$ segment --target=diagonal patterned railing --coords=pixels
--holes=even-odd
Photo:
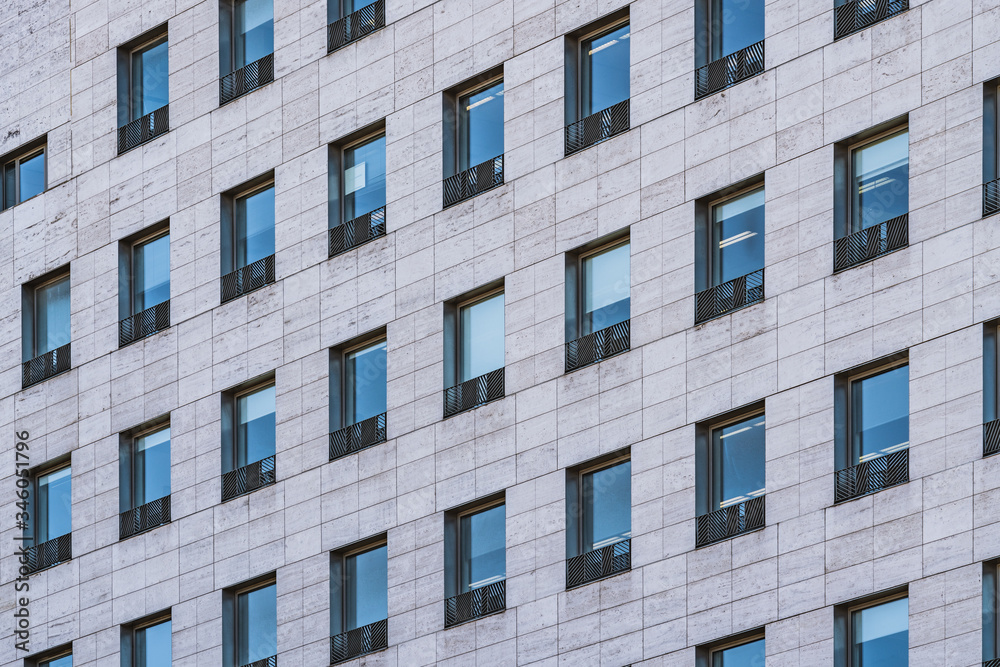
[[[169,131],[169,104],[164,106],[129,122],[118,129],[118,155],[122,154],[151,140],[156,137]]]
[[[170,324],[170,301],[168,300],[122,319],[119,324],[119,346],[123,347],[142,339],[169,328]]]
[[[696,517],[696,549],[746,533],[758,530],[765,526],[765,496],[761,495]]]
[[[28,574],[32,574],[72,559],[72,535],[69,533],[27,548],[23,564],[27,569]]]
[[[567,589],[579,586],[627,571],[631,570],[631,539],[626,539],[567,559]]]
[[[908,449],[903,449],[835,472],[835,503],[839,503],[909,482],[908,457]]]
[[[908,214],[902,215],[835,240],[834,245],[834,272],[845,270],[908,246]]]
[[[984,440],[983,455],[988,456],[1000,453],[1000,419],[985,423],[983,427]]]
[[[570,155],[590,147],[630,129],[630,100],[625,100],[601,111],[590,115],[565,127],[565,156]]]
[[[221,277],[221,303],[226,302],[275,282],[275,255],[265,257]]]
[[[328,25],[328,53],[332,52],[364,37],[384,27],[385,23],[385,0],[379,0]]]
[[[570,372],[593,363],[599,362],[630,349],[630,320],[626,320],[569,342],[565,343],[565,371]]]
[[[348,221],[329,230],[329,257],[334,257],[370,241],[386,235],[386,207],[384,206]]]
[[[449,177],[444,180],[443,189],[443,207],[447,208],[504,184],[504,156],[500,155]]]
[[[242,667],[277,667],[278,662],[277,660],[277,656],[273,656],[255,661],[241,666]]]
[[[764,39],[756,43],[707,64],[697,69],[695,75],[695,100],[714,94],[760,74],[764,71]]]
[[[223,474],[222,483],[222,502],[247,494],[264,487],[272,485],[276,482],[275,457],[272,455],[261,460],[236,469]]]
[[[834,8],[834,39],[836,40],[865,29],[877,23],[892,17],[905,11],[909,8],[909,0],[853,0]]]
[[[503,398],[505,394],[505,368],[500,368],[444,390],[444,418],[481,406],[492,401]]]
[[[445,616],[445,628],[457,625],[506,610],[506,600],[505,579],[444,600]]]
[[[371,653],[382,650],[388,647],[388,627],[387,620],[381,620],[331,637],[330,664],[336,664]]]
[[[983,184],[983,217],[988,217],[1000,212],[1000,179],[996,179]]]
[[[982,667],[1000,667],[1000,659],[991,659],[993,660],[984,661]]]
[[[151,501],[140,506],[120,513],[119,520],[119,539],[123,540],[171,522],[171,506],[170,495]]]
[[[699,292],[695,296],[695,323],[699,324],[746,307],[763,301],[765,297],[764,284],[764,268]]]
[[[329,460],[334,460],[386,441],[386,413],[382,413],[373,417],[343,428],[329,434],[330,441],[329,446]]]
[[[69,370],[71,366],[71,342],[60,347],[42,354],[22,363],[22,385],[23,389],[61,373]]]
[[[251,92],[273,81],[274,77],[274,55],[270,54],[220,78],[220,106],[225,104]]]

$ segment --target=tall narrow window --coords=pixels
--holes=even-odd
[[[761,638],[750,642],[718,649],[712,652],[710,667],[763,667],[765,663],[765,640]]]
[[[482,506],[458,513],[452,521],[457,532],[457,558],[449,559],[455,567],[449,571],[446,562],[446,576],[453,579],[451,586],[446,586],[445,615],[445,626],[449,627],[505,609],[505,590],[506,568],[505,545],[505,505],[501,503],[487,506]]]
[[[906,667],[908,663],[908,599],[903,597],[890,601],[854,610],[850,614],[850,644],[851,660],[850,667]]]
[[[224,421],[223,438],[231,438],[230,449],[224,449],[222,491],[223,501],[251,492],[275,482],[276,428],[275,401],[275,387],[272,382],[224,396],[224,410],[232,410],[232,432],[228,432]]]
[[[368,35],[383,27],[385,23],[385,0],[328,0],[328,35],[327,40],[328,52],[332,52]]]
[[[122,506],[119,522],[121,540],[170,522],[171,467],[170,450],[170,427],[158,426],[131,437],[126,437],[122,454],[120,491]]]
[[[331,145],[331,181],[334,173],[339,174],[339,183],[330,182],[330,211],[329,256],[335,256],[386,234],[386,137],[383,129],[376,134],[368,136],[342,147]]]
[[[237,194],[232,200],[230,226],[224,242],[230,244],[230,248],[223,247],[222,301],[226,302],[274,282],[275,222],[275,201],[274,186],[272,182]],[[223,216],[227,216],[228,205],[223,211]]]
[[[478,77],[473,84],[465,84],[453,93],[446,93],[446,100],[455,107],[445,110],[445,132],[450,133],[453,126],[455,136],[445,136],[445,151],[455,153],[445,158],[444,207],[450,206],[502,185],[504,181],[503,159],[504,155],[504,84],[502,74],[492,76],[488,74]],[[448,117],[454,112],[458,119],[453,124]]]
[[[565,154],[569,155],[628,130],[630,125],[630,27],[627,16],[617,16],[590,26],[568,36],[570,43],[570,60],[567,64],[567,100],[565,142]]]
[[[388,588],[388,572],[387,549],[386,543],[382,540],[374,544],[370,542],[356,549],[333,554],[331,582],[332,622],[331,665],[388,647],[387,646]]]
[[[570,546],[567,563],[567,589],[629,570],[631,566],[631,460],[622,461],[617,456],[612,461],[570,472],[567,503]],[[579,511],[579,516],[573,515],[574,511]]]
[[[386,440],[387,377],[386,340],[381,338],[376,340],[368,340],[355,346],[332,350],[331,357],[331,420],[330,459],[336,459]]]
[[[130,61],[130,120],[138,119],[166,105],[169,99],[168,82],[168,44],[167,37],[163,36],[132,51]]]
[[[22,385],[26,387],[69,369],[70,365],[71,324],[70,317],[70,276],[66,272],[53,278],[47,277],[23,290],[24,307],[22,357]]]
[[[983,373],[983,393],[984,422],[983,433],[984,443],[983,456],[989,456],[1000,453],[1000,353],[1000,322],[994,321],[984,324]]]
[[[73,667],[73,658],[71,644],[57,649],[47,651],[41,656],[24,660],[26,667]]]
[[[46,147],[43,139],[40,146],[28,149],[19,154],[8,155],[2,161],[3,176],[2,187],[2,208],[7,209],[31,198],[46,190],[46,170],[45,155]]]
[[[455,320],[450,326],[455,328],[457,342],[453,366],[449,366],[452,373],[446,372],[445,380],[449,385],[445,390],[445,417],[450,416],[504,397],[504,294],[500,290],[458,305]],[[455,381],[449,378],[453,373]]]
[[[983,563],[982,582],[982,615],[983,621],[982,644],[982,656],[984,663],[984,667],[995,667],[1000,658],[1000,561],[992,560]]]
[[[126,249],[128,256],[122,266],[130,283],[127,298],[122,299],[123,310],[119,328],[119,345],[123,346],[154,334],[169,327],[170,321],[169,303],[170,297],[170,266],[169,259],[170,241],[169,232],[158,231],[129,245]]]
[[[169,667],[172,663],[172,644],[171,621],[169,616],[165,617],[161,615],[153,619],[136,622],[129,627],[123,627],[122,642],[122,667]]]
[[[260,660],[265,660],[277,655],[277,605],[276,584],[272,582],[263,586],[238,592],[236,596],[236,646],[237,666],[250,665]]]
[[[25,541],[31,545],[28,550],[26,565],[31,573],[59,564],[72,558],[71,522],[72,512],[72,490],[71,468],[68,464],[60,467],[46,469],[38,473],[35,479],[32,501],[28,503],[28,513],[31,524]]]
[[[168,104],[169,93],[168,38],[162,27],[152,33],[148,33],[119,49],[118,63],[119,91],[118,123],[119,127],[118,149],[119,155],[138,146],[169,130]]]
[[[699,38],[696,44],[696,99],[713,94],[763,72],[764,68],[764,0],[700,0],[696,5],[696,21],[699,25]]]
[[[220,63],[222,75],[220,82],[220,104],[224,104],[273,80],[274,18],[272,0],[233,0],[221,3],[222,17],[220,24],[220,37],[223,45],[220,51]]]
[[[566,327],[565,371],[569,372],[628,350],[630,346],[630,245],[628,240],[619,240],[567,254]]]
[[[237,68],[243,67],[248,64],[273,53],[274,47],[273,32],[273,9],[272,0],[236,0],[235,7],[235,63]]]
[[[982,214],[984,218],[1000,212],[1000,129],[998,125],[1000,98],[1000,79],[994,79],[983,84],[983,191]]]

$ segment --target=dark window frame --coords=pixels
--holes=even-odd
[[[766,417],[765,400],[760,400],[696,424],[696,515],[707,514],[720,509],[713,499],[722,491],[716,488],[716,470],[714,436],[715,432],[727,426],[758,417]],[[766,438],[765,440],[765,469],[766,467]]]
[[[696,667],[714,667],[715,657],[719,652],[761,640],[766,641],[765,627],[759,627],[707,643],[696,648]]]
[[[983,420],[985,424],[1000,418],[1000,320],[993,320],[983,323],[983,340],[984,344],[983,365],[984,390],[983,403],[984,411]]]
[[[695,0],[695,70],[712,62],[726,58],[733,54],[714,55],[715,42],[721,39],[724,32],[722,28],[724,21],[715,19],[713,5],[719,0]],[[760,41],[766,39],[766,23],[765,28]],[[765,10],[765,22],[766,20],[766,3],[760,0]]]
[[[330,183],[331,187],[336,183],[336,189],[330,193],[336,197],[337,206],[330,206],[329,217],[330,228],[357,218],[358,216],[348,218],[346,214],[346,154],[350,150],[387,137],[384,119],[338,142],[330,144],[331,167],[336,167],[330,170]],[[387,205],[388,195],[382,207]],[[388,163],[386,171],[388,177]]]
[[[20,193],[21,177],[20,164],[43,154],[44,172],[44,188],[38,195],[45,193],[49,188],[49,160],[47,138],[46,134],[22,145],[14,150],[0,157],[0,210],[8,210],[33,199],[36,195],[23,200]],[[14,171],[14,202],[8,206],[7,179],[6,175],[9,168]]]
[[[997,124],[1000,120],[1000,78],[996,78],[983,83],[983,182],[987,183],[1000,177],[1000,129]]]
[[[584,271],[584,264],[586,259],[627,244],[631,247],[630,227],[627,227],[566,253],[565,327],[566,342],[584,337],[584,313],[586,294],[586,287]],[[629,282],[630,296],[629,315],[631,320],[631,302],[632,278],[630,269]],[[630,267],[631,269],[631,251],[630,253]]]
[[[908,587],[904,586],[841,603],[834,606],[834,667],[855,667],[853,657],[853,613],[909,597]],[[907,621],[907,627],[909,632],[909,615]]]
[[[445,551],[444,568],[445,600],[470,591],[462,590],[462,572],[463,562],[461,549],[462,541],[461,520],[465,517],[506,505],[505,491],[501,491],[445,512],[444,547]],[[505,512],[505,578],[506,580],[506,550],[507,518]]]
[[[221,194],[221,215],[222,231],[220,248],[221,268],[220,276],[225,276],[246,266],[238,266],[237,233],[238,224],[237,217],[238,201],[263,191],[269,188],[273,188],[277,197],[276,182],[274,172],[270,171],[245,182]],[[275,209],[275,223],[271,226],[276,238],[277,208],[277,203]]]
[[[853,391],[854,383],[866,379],[909,365],[909,354],[905,350],[844,371],[835,375],[835,445],[836,471],[859,465],[854,461],[855,447],[853,440],[854,427],[853,402]]]
[[[348,423],[349,405],[348,395],[353,387],[348,388],[348,356],[352,353],[383,342],[387,344],[388,337],[386,327],[381,327],[375,330],[354,338],[340,345],[330,348],[330,376],[329,427],[331,432],[354,425],[355,422]]]
[[[26,538],[30,536],[30,540],[25,538],[25,543],[34,546],[56,539],[65,535],[72,535],[73,527],[72,493],[73,485],[72,464],[71,455],[67,454],[44,463],[29,472],[30,483],[27,489],[29,497],[28,511],[30,515],[22,534]],[[38,508],[39,501],[41,494],[40,477],[69,468],[70,472],[70,507],[68,508],[70,531],[62,535],[50,536],[43,540],[39,538],[42,515]],[[48,527],[46,522],[46,533],[48,533]]]
[[[715,214],[716,207],[758,190],[765,191],[765,228],[766,226],[766,184],[765,173],[762,172],[737,183],[695,200],[695,217],[696,235],[695,239],[696,267],[696,280],[695,291],[698,292],[718,286],[725,281],[715,280],[715,265],[718,261],[714,240]],[[761,268],[766,270],[766,241],[765,244],[765,258]]]
[[[119,128],[142,116],[134,116],[135,102],[132,95],[133,89],[133,60],[136,55],[165,41],[168,45],[168,64],[169,62],[169,32],[167,22],[158,26],[119,46],[117,50],[117,90],[118,94],[117,119]],[[169,71],[167,88],[169,104]]]
[[[566,127],[584,118],[583,111],[586,85],[584,80],[585,74],[583,63],[583,44],[584,40],[596,37],[630,23],[629,5],[621,9],[589,23],[566,35],[564,48],[566,68],[564,86],[565,90],[564,119]],[[632,65],[630,52],[630,71]]]
[[[219,39],[220,79],[238,70],[255,61],[248,61],[237,67],[238,57],[237,45],[236,4],[245,0],[219,0]],[[272,42],[275,36],[274,25],[274,4],[272,0]],[[270,55],[274,55],[275,48],[272,44],[272,51]]]
[[[444,125],[443,130],[443,157],[444,179],[475,166],[463,163],[462,137],[463,133],[461,118],[460,102],[463,97],[482,91],[504,81],[504,69],[502,64],[478,74],[445,91],[442,96]],[[501,133],[506,129],[502,127]]]
[[[70,295],[70,320],[69,324],[70,338],[64,345],[72,342],[72,279],[70,266],[66,265],[47,273],[25,284],[22,290],[22,361],[26,361],[53,351],[39,352],[36,337],[36,332],[38,321],[38,291],[63,280],[69,281]],[[23,315],[30,313],[27,318]]]
[[[346,633],[356,628],[347,628],[347,620],[350,603],[348,596],[348,584],[347,565],[348,559],[382,547],[388,547],[388,533],[382,533],[345,546],[330,552],[330,589],[330,623],[330,636]],[[385,586],[388,595],[388,579]]]
[[[135,448],[138,439],[166,429],[171,429],[170,414],[168,413],[119,434],[119,499],[120,513],[135,509],[145,503],[137,503],[136,490],[137,486],[136,481]],[[172,462],[167,471],[168,481],[172,494]]]
[[[73,656],[73,649],[72,642],[40,652],[23,660],[26,667],[47,667],[48,663],[69,656]]]
[[[136,280],[135,261],[135,252],[138,247],[170,235],[169,218],[144,229],[136,234],[121,240],[119,244],[119,276],[126,276],[126,290],[121,289],[123,281],[119,280],[119,320],[141,312],[135,308],[135,284]],[[168,284],[170,281],[169,249],[168,251]]]
[[[121,626],[121,667],[145,667],[136,651],[138,633],[165,622],[171,622],[171,638],[173,633],[171,608],[164,610]]]
[[[1000,659],[1000,558],[983,562],[982,592],[983,596],[982,612],[983,620],[982,649],[983,662]]]
[[[240,410],[239,403],[241,399],[273,387],[275,391],[275,419],[277,415],[277,395],[275,378],[270,378],[241,388],[233,392],[232,396],[233,406],[233,460],[237,469],[255,462],[247,461],[250,443],[248,441],[241,443],[239,431],[240,421]],[[242,454],[243,464],[239,464],[241,456],[240,447],[243,443],[243,450]]]
[[[250,593],[274,585],[276,598],[280,597],[277,591],[277,571],[258,576],[234,586],[224,589],[223,594],[223,612],[222,616],[223,634],[223,666],[228,667],[241,667],[239,660],[239,598],[241,594]],[[276,627],[276,636],[278,636],[278,627]]]
[[[587,506],[584,491],[584,476],[620,465],[632,461],[630,446],[581,463],[566,469],[567,502],[566,507],[566,542],[567,560],[591,552],[584,550],[585,532],[583,526]],[[631,532],[632,488],[632,481],[630,478],[630,530]]]
[[[444,313],[444,385],[445,389],[461,384],[462,356],[462,336],[461,317],[462,309],[498,294],[505,294],[505,286],[504,279],[495,281],[445,302]],[[506,364],[506,301],[504,297],[504,355]]]
[[[576,38],[577,46],[576,52],[577,56],[577,70],[579,74],[578,94],[576,101],[577,108],[576,113],[578,120],[602,111],[604,110],[591,108],[589,113],[585,113],[586,102],[591,93],[592,81],[592,73],[589,66],[590,61],[584,53],[584,46],[585,42],[598,39],[630,24],[630,16],[626,15],[625,17],[607,21],[597,28],[589,31]],[[629,66],[631,71],[631,52]],[[631,85],[630,91],[629,100],[631,97]]]

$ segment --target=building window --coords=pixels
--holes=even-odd
[[[983,563],[982,598],[983,631],[982,654],[984,662],[984,667],[996,667],[995,661],[1000,660],[1000,602],[1000,561],[994,560]]]
[[[835,0],[834,17],[834,40],[840,39],[904,12],[909,8],[909,0],[885,0],[881,2],[871,2],[867,0]]]
[[[238,667],[253,665],[259,661],[272,667],[276,664],[277,648],[277,602],[276,585],[273,575],[227,592],[223,597],[224,605],[223,630],[224,634],[223,663],[227,667]]]
[[[998,345],[1000,345],[1000,322],[994,321],[984,324],[983,374],[984,384],[983,404],[984,408],[984,457],[1000,453],[1000,385],[1000,355],[998,355]]]
[[[380,127],[375,133],[345,144],[335,144],[330,146],[329,257],[335,256],[386,234],[386,139],[384,128]]]
[[[24,536],[28,551],[25,564],[30,572],[36,572],[72,559],[72,486],[71,467],[67,462],[43,469],[36,474],[27,505],[27,532]]]
[[[24,660],[26,667],[73,667],[72,645],[66,645],[58,648],[46,651],[40,655]]]
[[[696,43],[696,53],[695,100],[710,95],[764,72],[765,6],[764,0],[700,0],[696,4],[696,23],[700,26],[698,32],[701,38]]]
[[[170,240],[169,231],[161,228],[132,242],[123,243],[119,271],[127,280],[127,285],[120,295],[119,345],[124,346],[168,328],[170,324],[169,302],[170,298]]]
[[[566,329],[565,370],[569,372],[626,351],[630,348],[630,242],[620,239],[593,249],[567,254]]]
[[[119,522],[121,540],[170,522],[171,467],[170,448],[170,425],[159,424],[149,429],[142,430],[133,435],[124,435],[122,439],[122,450],[120,458],[120,490],[121,512]]]
[[[908,664],[908,598],[904,595],[869,598],[859,602],[835,607],[835,667],[904,667]]]
[[[118,150],[120,154],[132,149],[169,130],[168,106],[169,94],[168,37],[162,27],[152,33],[148,33],[118,50],[119,105],[118,109],[119,143]]]
[[[567,589],[631,570],[631,464],[626,452],[606,457],[595,463],[568,471],[567,525]]]
[[[368,35],[385,26],[385,0],[328,0],[328,35],[327,40],[328,52],[332,52]]]
[[[223,465],[222,496],[223,502],[275,483],[276,424],[275,403],[275,385],[271,381],[223,395],[224,406],[223,414],[232,414],[232,422],[224,420],[223,435],[231,444],[223,450]]]
[[[998,110],[1000,79],[995,79],[984,83],[983,120],[983,218],[1000,212],[1000,132],[998,132]]]
[[[387,374],[386,340],[384,334],[357,344],[333,349],[331,353],[330,459],[334,460],[386,440]]]
[[[444,417],[474,408],[504,396],[504,294],[501,288],[446,307],[446,345],[454,349],[446,350],[445,370]]]
[[[629,129],[630,67],[629,38],[630,28],[627,10],[567,36],[567,58],[565,154],[569,155],[612,137]]]
[[[502,500],[495,500],[446,515],[445,610],[445,628],[505,610],[506,569],[505,546],[505,506]]]
[[[384,536],[376,540],[370,540],[361,545],[334,553],[331,562],[331,604],[332,608],[331,627],[331,664],[336,664],[387,647],[388,589],[388,574],[387,545]]]
[[[743,633],[738,636],[727,638],[696,649],[696,667],[763,667],[765,663],[765,640],[762,629]]]
[[[220,37],[220,69],[222,76],[220,83],[220,104],[224,104],[257,88],[273,81],[274,20],[272,0],[223,0],[221,4]]]
[[[504,84],[501,70],[481,75],[472,82],[467,82],[454,91],[445,95],[445,153],[444,208],[453,205],[504,184],[503,158],[504,154]]]
[[[275,279],[274,264],[275,242],[275,197],[273,180],[243,190],[232,197],[223,196],[224,232],[222,254],[222,303],[273,283]]]
[[[837,502],[848,500],[908,481],[909,374],[907,364],[897,362],[877,363],[838,377],[835,407],[837,423],[846,427],[836,429],[838,455],[835,485]]]
[[[22,384],[24,388],[70,369],[71,322],[70,315],[70,276],[68,272],[62,271],[44,277],[26,286],[22,292],[24,315],[22,321],[23,326],[22,339]]]
[[[169,615],[161,616],[137,622],[122,628],[122,640],[121,661],[122,667],[169,667],[172,663],[172,645],[171,622]]]
[[[698,253],[695,307],[695,319],[698,324],[763,301],[764,289],[765,189],[756,183],[748,190],[740,186],[724,191],[721,198],[710,199],[696,205],[696,216],[701,238],[696,241],[699,249]]]
[[[0,162],[3,166],[3,179],[0,188],[2,192],[2,209],[6,209],[21,203],[45,191],[47,182],[46,173],[46,139],[43,138],[1,158]]]

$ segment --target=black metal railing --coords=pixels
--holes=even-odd
[[[330,433],[329,454],[329,460],[334,460],[386,441],[386,412]]]
[[[445,618],[445,628],[457,625],[496,613],[504,611],[506,607],[505,579],[444,600]]]
[[[328,25],[328,52],[332,52],[348,44],[358,40],[384,27],[385,23],[384,0],[379,0]]]
[[[264,487],[274,484],[276,480],[275,463],[274,455],[223,474],[222,483],[222,502],[247,494]]]
[[[763,528],[765,524],[765,496],[761,495],[696,517],[696,548],[698,548]]]
[[[384,206],[348,221],[329,230],[329,257],[341,254],[370,241],[386,235],[386,208]]]
[[[122,319],[119,324],[119,346],[123,347],[142,339],[169,328],[170,324],[170,301],[168,300]]]
[[[29,574],[37,572],[70,560],[72,559],[72,537],[71,533],[26,548],[24,564]]]
[[[1000,667],[1000,658],[995,659],[984,661],[982,667]]]
[[[22,363],[22,388],[26,388],[70,369],[71,365],[71,342]]]
[[[1000,211],[1000,179],[996,179],[983,184],[983,217],[991,216]]]
[[[568,559],[566,565],[567,589],[579,586],[627,571],[631,570],[631,539],[626,539],[606,546]]]
[[[446,208],[476,196],[504,184],[504,156],[500,155],[449,177],[444,180],[443,189],[443,207]]]
[[[444,418],[481,406],[492,401],[503,398],[505,394],[505,368],[500,368],[444,390]]]
[[[760,74],[764,71],[764,39],[756,43],[707,64],[697,69],[695,75],[695,100],[700,99],[718,92]]]
[[[864,29],[907,10],[909,6],[909,0],[853,0],[834,8],[834,40],[839,39]]]
[[[119,520],[119,539],[122,540],[171,522],[171,507],[170,496],[168,495],[159,499],[151,501],[140,506],[120,513]]]
[[[695,323],[698,324],[763,301],[765,297],[764,280],[764,268],[699,292],[695,293]]]
[[[226,302],[275,282],[275,255],[269,255],[221,277],[221,303]]]
[[[169,130],[169,105],[165,105],[118,128],[118,155],[122,154],[145,143]]]
[[[984,456],[989,456],[1000,453],[1000,419],[984,424],[983,429],[984,440],[983,453]]]
[[[337,664],[364,655],[388,648],[388,627],[387,620],[381,620],[331,637],[330,664]]]
[[[220,78],[220,106],[251,92],[273,81],[274,77],[274,54],[269,54],[234,71]]]
[[[277,656],[273,656],[255,661],[241,666],[242,667],[277,667],[278,662],[277,660]]]
[[[835,472],[835,503],[846,501],[901,484],[909,482],[908,465],[908,449],[903,449]]]
[[[596,362],[601,361],[630,349],[630,320],[626,320],[571,341],[565,343],[565,371],[570,372]]]
[[[630,129],[630,100],[625,100],[568,125],[565,129],[565,155],[567,156],[587,148]]]
[[[834,241],[834,272],[841,271],[890,253],[908,246],[908,213],[859,231]]]

